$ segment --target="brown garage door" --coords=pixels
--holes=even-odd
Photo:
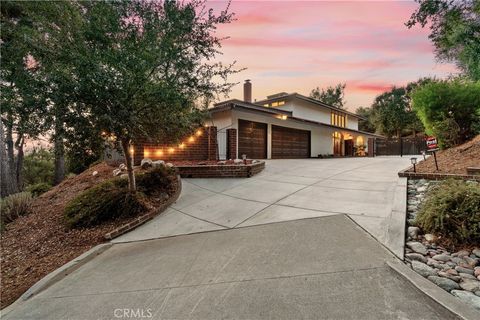
[[[267,158],[267,124],[250,121],[243,120],[239,120],[239,133],[238,140],[239,144],[238,148],[239,152],[239,158],[242,154],[246,154],[248,158],[253,159],[263,159]]]
[[[301,130],[284,127],[276,126],[272,126],[272,158],[306,158],[310,157],[310,131]]]

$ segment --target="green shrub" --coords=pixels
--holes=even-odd
[[[68,227],[87,227],[96,225],[102,222],[116,219],[122,217],[134,216],[145,211],[147,207],[145,206],[144,196],[141,192],[131,193],[127,188],[122,185],[121,179],[117,178],[100,184],[85,191],[71,201],[67,206],[65,210],[65,216]]]
[[[136,175],[136,181],[138,190],[139,190],[147,195],[151,195],[159,190],[164,190],[168,188],[171,184],[172,180],[175,176],[175,169],[166,167],[165,166],[161,166],[152,169],[146,172],[142,173]]]
[[[54,157],[53,152],[42,148],[38,149],[35,149],[30,153],[26,155],[24,159],[23,170],[23,178],[25,185],[28,185],[40,183],[52,183],[54,174]]]
[[[31,209],[32,197],[29,192],[22,192],[13,194],[1,200],[0,203],[1,222],[2,226],[6,223],[10,223],[20,216],[25,215],[29,213]]]
[[[420,209],[416,218],[416,224],[422,228],[425,232],[438,234],[450,240],[453,244],[480,243],[480,184],[473,182],[467,182],[460,180],[447,180],[438,184],[431,189]]]
[[[26,191],[30,192],[32,195],[32,196],[36,197],[46,192],[52,188],[53,187],[49,184],[44,182],[40,183],[38,183],[27,186]]]

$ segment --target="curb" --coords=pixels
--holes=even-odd
[[[173,196],[169,198],[166,202],[159,207],[152,211],[139,217],[128,223],[104,235],[104,239],[111,240],[128,232],[136,228],[160,214],[178,200],[182,190],[182,182],[180,176],[181,175],[177,175],[178,183],[179,187]]]
[[[434,301],[460,318],[466,320],[473,320],[480,319],[480,312],[471,306],[463,302],[449,293],[423,277],[411,269],[400,260],[395,259],[395,260],[385,262],[390,268],[401,276]]]
[[[58,268],[52,272],[48,274],[38,281],[32,286],[14,302],[5,308],[1,310],[2,316],[6,315],[17,306],[28,299],[46,289],[55,283],[62,279],[82,266],[111,247],[114,243],[104,243],[96,246],[87,251],[64,265]]]

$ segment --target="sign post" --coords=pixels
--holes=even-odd
[[[439,151],[438,144],[436,137],[430,136],[431,137],[426,137],[426,140],[427,152],[432,152],[434,157],[436,169],[437,171],[439,170],[436,155],[436,151]]]

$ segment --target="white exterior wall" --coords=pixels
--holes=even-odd
[[[232,111],[230,110],[225,110],[227,111],[218,112],[214,113],[211,118],[204,123],[208,125],[216,126],[219,131],[223,129],[230,128],[234,124],[232,121]]]
[[[294,117],[330,124],[330,109],[321,107],[322,106],[315,105],[306,101],[301,100],[297,100],[293,101],[286,101],[285,106],[282,106],[282,109],[292,111]]]
[[[358,118],[354,117],[350,115],[347,115],[347,125],[346,127],[350,129],[357,130],[358,130]]]

